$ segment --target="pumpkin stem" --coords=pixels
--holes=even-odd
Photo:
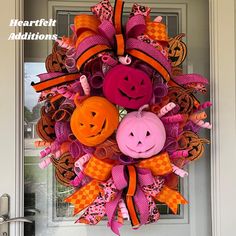
[[[184,36],[185,38],[185,34],[183,33],[180,34],[174,37],[176,38],[173,38],[180,41]]]
[[[88,99],[88,96],[80,96],[79,92],[78,94],[77,92],[74,98],[74,102],[77,108],[87,97]]]
[[[139,118],[143,117],[142,116],[142,111],[147,108],[149,108],[149,106],[150,105],[146,104],[142,106],[141,106],[138,111],[137,116]]]
[[[201,143],[210,144],[210,141],[208,139],[202,138],[200,139]]]

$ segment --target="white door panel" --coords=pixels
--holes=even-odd
[[[19,176],[22,170],[20,165],[21,149],[24,148],[18,145],[22,143],[19,125],[19,117],[17,115],[22,97],[19,97],[20,86],[16,86],[19,82],[21,75],[18,66],[19,54],[18,50],[14,50],[19,46],[16,42],[7,40],[10,33],[14,32],[14,28],[8,27],[11,18],[16,18],[19,11],[18,1],[11,0],[2,2],[1,8],[5,10],[1,13],[0,51],[5,53],[2,57],[0,65],[1,71],[1,80],[0,107],[1,111],[0,126],[0,145],[1,149],[0,162],[0,195],[7,192],[11,197],[11,217],[22,215],[22,195],[19,195],[23,189],[23,185]],[[145,235],[146,232],[151,236],[157,235],[166,236],[172,235],[191,236],[211,236],[210,167],[209,149],[207,150],[205,157],[190,166],[189,186],[187,199],[190,201],[189,210],[185,208],[184,219],[162,219],[156,224],[149,225],[142,228],[138,231],[132,231],[128,225],[123,227],[121,231],[121,235]],[[171,0],[167,2],[163,0],[161,1],[149,1],[152,3],[145,3],[151,7],[155,6],[159,3],[166,6],[179,6],[184,4],[186,11],[186,16],[182,16],[182,30],[186,29],[188,50],[188,59],[186,63],[186,68],[189,72],[193,71],[204,75],[209,78],[209,44],[208,1],[204,0],[185,0],[177,1]],[[39,174],[35,180],[36,185],[32,186],[32,192],[34,191],[40,200],[35,203],[35,208],[42,209],[41,213],[34,216],[35,222],[36,236],[43,235],[82,235],[113,235],[108,228],[103,224],[92,227],[88,227],[80,225],[74,225],[72,221],[67,218],[62,219],[58,221],[53,221],[55,212],[55,201],[49,198],[55,197],[52,191],[52,177],[49,169]],[[29,61],[40,61],[45,59],[47,50],[47,44],[40,44],[40,47],[44,49],[38,54],[37,49],[32,50],[34,44],[30,44],[30,50],[26,49],[25,58]],[[54,1],[40,0],[34,1],[36,7],[31,11],[31,15],[38,18],[40,14],[47,18],[48,7]],[[19,224],[11,224],[11,235],[20,235],[20,231]],[[32,174],[37,168],[37,164],[32,158],[28,163],[32,169]],[[225,208],[221,207],[223,214],[230,213],[230,202],[228,202]],[[226,227],[227,223],[224,219],[222,227],[223,232],[227,232]],[[227,143],[223,142],[221,146],[222,153],[226,149]],[[222,139],[229,138],[229,134],[222,132]],[[221,176],[228,173],[225,167],[221,172]],[[66,2],[66,4],[76,5],[76,1]],[[87,1],[83,4],[87,6],[93,1]],[[221,94],[228,93],[221,87]],[[58,1],[58,5],[65,5],[62,1]],[[222,5],[224,5],[224,0],[218,0]],[[227,16],[226,10],[221,16]],[[235,92],[235,88],[231,87],[231,92]],[[129,4],[135,1],[125,1]],[[226,51],[230,56],[230,50]],[[47,203],[51,202],[51,208]],[[222,233],[222,236],[230,235]],[[214,235],[221,235],[220,232]],[[25,1],[27,6],[29,1]],[[224,54],[222,49],[220,54]],[[223,58],[228,58],[225,54]],[[223,103],[219,105],[223,107]],[[223,116],[219,117],[223,120]]]

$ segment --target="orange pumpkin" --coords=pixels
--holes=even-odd
[[[114,105],[104,98],[96,96],[90,97],[78,103],[77,97],[76,95],[75,100],[76,108],[73,113],[71,119],[71,123],[70,121],[72,131],[76,138],[83,144],[89,146],[95,146],[103,142],[114,132],[118,125],[119,121],[119,116],[118,111]]]
[[[52,53],[46,58],[45,64],[47,72],[67,72],[67,70],[65,64],[66,55],[67,49],[59,47],[58,44],[59,43],[55,43],[53,47]]]
[[[173,38],[170,38],[168,42],[169,42],[169,59],[171,60],[171,64],[174,68],[175,67],[181,64],[185,59],[187,55],[187,48],[185,43],[181,40],[185,35],[186,34],[182,34],[184,33],[178,35]]]
[[[188,159],[192,161],[200,158],[204,152],[204,143],[208,143],[209,145],[209,141],[205,139],[201,139],[198,135],[191,131],[184,131],[180,136],[178,142],[180,149],[187,149],[189,154]]]
[[[55,122],[52,118],[52,113],[46,113],[45,109],[47,108],[44,105],[41,109],[41,117],[37,123],[36,127],[36,131],[39,137],[44,141],[48,142],[52,142],[54,141],[56,137],[54,128]]]
[[[52,158],[52,163],[55,168],[55,174],[57,181],[61,184],[65,186],[70,186],[70,181],[74,179],[75,178],[75,174],[73,170],[74,166],[75,159],[71,156],[69,152],[64,152],[58,160],[54,158]]]

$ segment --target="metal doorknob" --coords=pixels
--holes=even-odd
[[[32,223],[34,222],[28,219],[23,217],[18,217],[9,219],[7,216],[0,216],[0,225],[2,224],[14,222],[23,222],[28,223]]]

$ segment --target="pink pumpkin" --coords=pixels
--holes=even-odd
[[[119,126],[117,132],[116,137],[119,148],[121,152],[130,157],[135,158],[148,158],[159,153],[164,146],[166,138],[166,134],[164,126],[160,119],[152,112],[146,112],[141,110],[147,106],[143,106],[137,111],[129,113],[124,117]]]
[[[138,69],[132,68],[132,67],[119,64],[110,70],[106,75],[104,80],[103,89],[104,94],[107,98],[109,100],[113,103],[126,108],[136,109],[149,102],[152,96],[152,85],[151,80],[146,73]]]

